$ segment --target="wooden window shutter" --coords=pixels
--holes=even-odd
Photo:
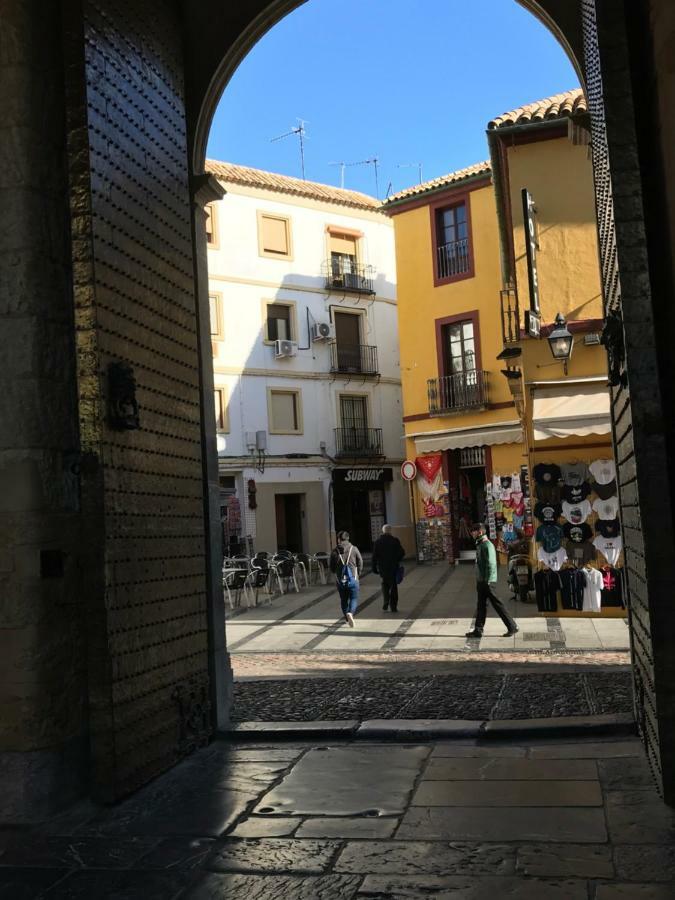
[[[273,253],[281,255],[289,255],[288,224],[287,220],[266,215],[262,217],[262,229],[263,251],[269,253]]]

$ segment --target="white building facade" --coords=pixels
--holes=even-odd
[[[380,202],[366,195],[211,160],[206,167],[227,192],[222,200],[211,205],[208,229],[209,280],[224,544],[227,552],[288,549],[294,552],[313,553],[331,549],[337,530],[348,529],[355,544],[367,552],[386,520],[398,529],[408,552],[413,552],[408,490],[400,475],[403,448],[400,367],[398,350],[394,234],[390,219],[379,211]]]

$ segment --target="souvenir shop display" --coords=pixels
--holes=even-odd
[[[436,519],[422,519],[418,521],[416,528],[418,562],[434,562],[447,561],[453,557],[452,546],[452,535],[449,518],[440,518]]]
[[[621,567],[622,545],[618,498],[616,494],[616,467],[612,459],[599,459],[589,464],[574,460],[564,463],[539,463],[533,467],[536,557],[538,569],[533,578],[538,609],[541,613],[568,612],[602,614],[604,609],[625,610],[623,571]]]
[[[518,472],[493,475],[492,483],[486,486],[488,535],[495,543],[498,550],[503,553],[508,553],[510,546],[525,535],[528,524],[531,528],[531,516],[529,504],[529,481],[522,476],[528,472],[522,469]]]

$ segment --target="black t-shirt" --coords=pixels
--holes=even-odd
[[[569,504],[576,504],[580,503],[590,495],[591,491],[590,485],[586,482],[584,482],[579,486],[567,485],[563,488],[563,497]]]
[[[541,522],[548,523],[556,523],[561,514],[561,507],[559,503],[555,503],[539,502],[535,507],[534,514]]]
[[[551,484],[542,484],[536,483],[536,498],[540,501],[549,504],[559,504],[561,499],[561,488],[559,484],[549,483]]]
[[[568,523],[563,526],[563,531],[566,538],[570,541],[576,543],[581,543],[589,540],[592,535],[592,531],[590,527],[587,523],[577,524]]]
[[[595,525],[595,531],[603,537],[608,538],[612,538],[618,536],[621,532],[619,519],[618,518],[611,520],[598,520]]]
[[[538,463],[533,470],[533,475],[537,484],[547,485],[552,484],[558,484],[562,478],[560,467],[554,464],[550,464]]]
[[[616,495],[617,491],[616,480],[614,480],[607,484],[594,483],[593,489],[599,498],[605,500]]]

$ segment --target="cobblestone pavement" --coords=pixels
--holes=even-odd
[[[86,804],[38,828],[0,831],[0,897],[7,900],[358,900],[365,897],[392,900],[496,900],[671,900],[675,893],[675,812],[661,803],[639,743],[634,740],[598,742],[454,742],[422,744],[364,743],[245,745],[214,743],[115,808],[102,808]]]
[[[433,674],[421,675],[390,674],[383,677],[341,677],[245,681],[235,683],[235,698],[232,717],[235,722],[254,721],[282,722],[387,719],[447,719],[470,720],[519,719],[632,713],[632,692],[630,671],[623,669],[606,671],[596,670],[565,672],[554,671]]]
[[[504,625],[493,613],[489,613],[483,638],[479,640],[467,639],[464,634],[472,628],[475,605],[475,577],[472,565],[452,567],[438,564],[412,567],[401,586],[398,612],[383,611],[379,579],[370,573],[362,581],[355,629],[348,628],[341,617],[334,584],[315,585],[275,597],[269,603],[265,594],[259,594],[257,606],[227,609],[227,642],[237,667],[237,655],[272,654],[342,654],[401,653],[456,654],[487,659],[505,654],[540,654],[544,652],[573,652],[588,656],[598,653],[628,653],[629,634],[625,618],[599,618],[584,614],[573,617],[538,615],[535,604],[523,604],[511,597],[504,583],[504,569],[500,570],[501,583],[499,591],[521,628],[515,637],[504,638]]]

